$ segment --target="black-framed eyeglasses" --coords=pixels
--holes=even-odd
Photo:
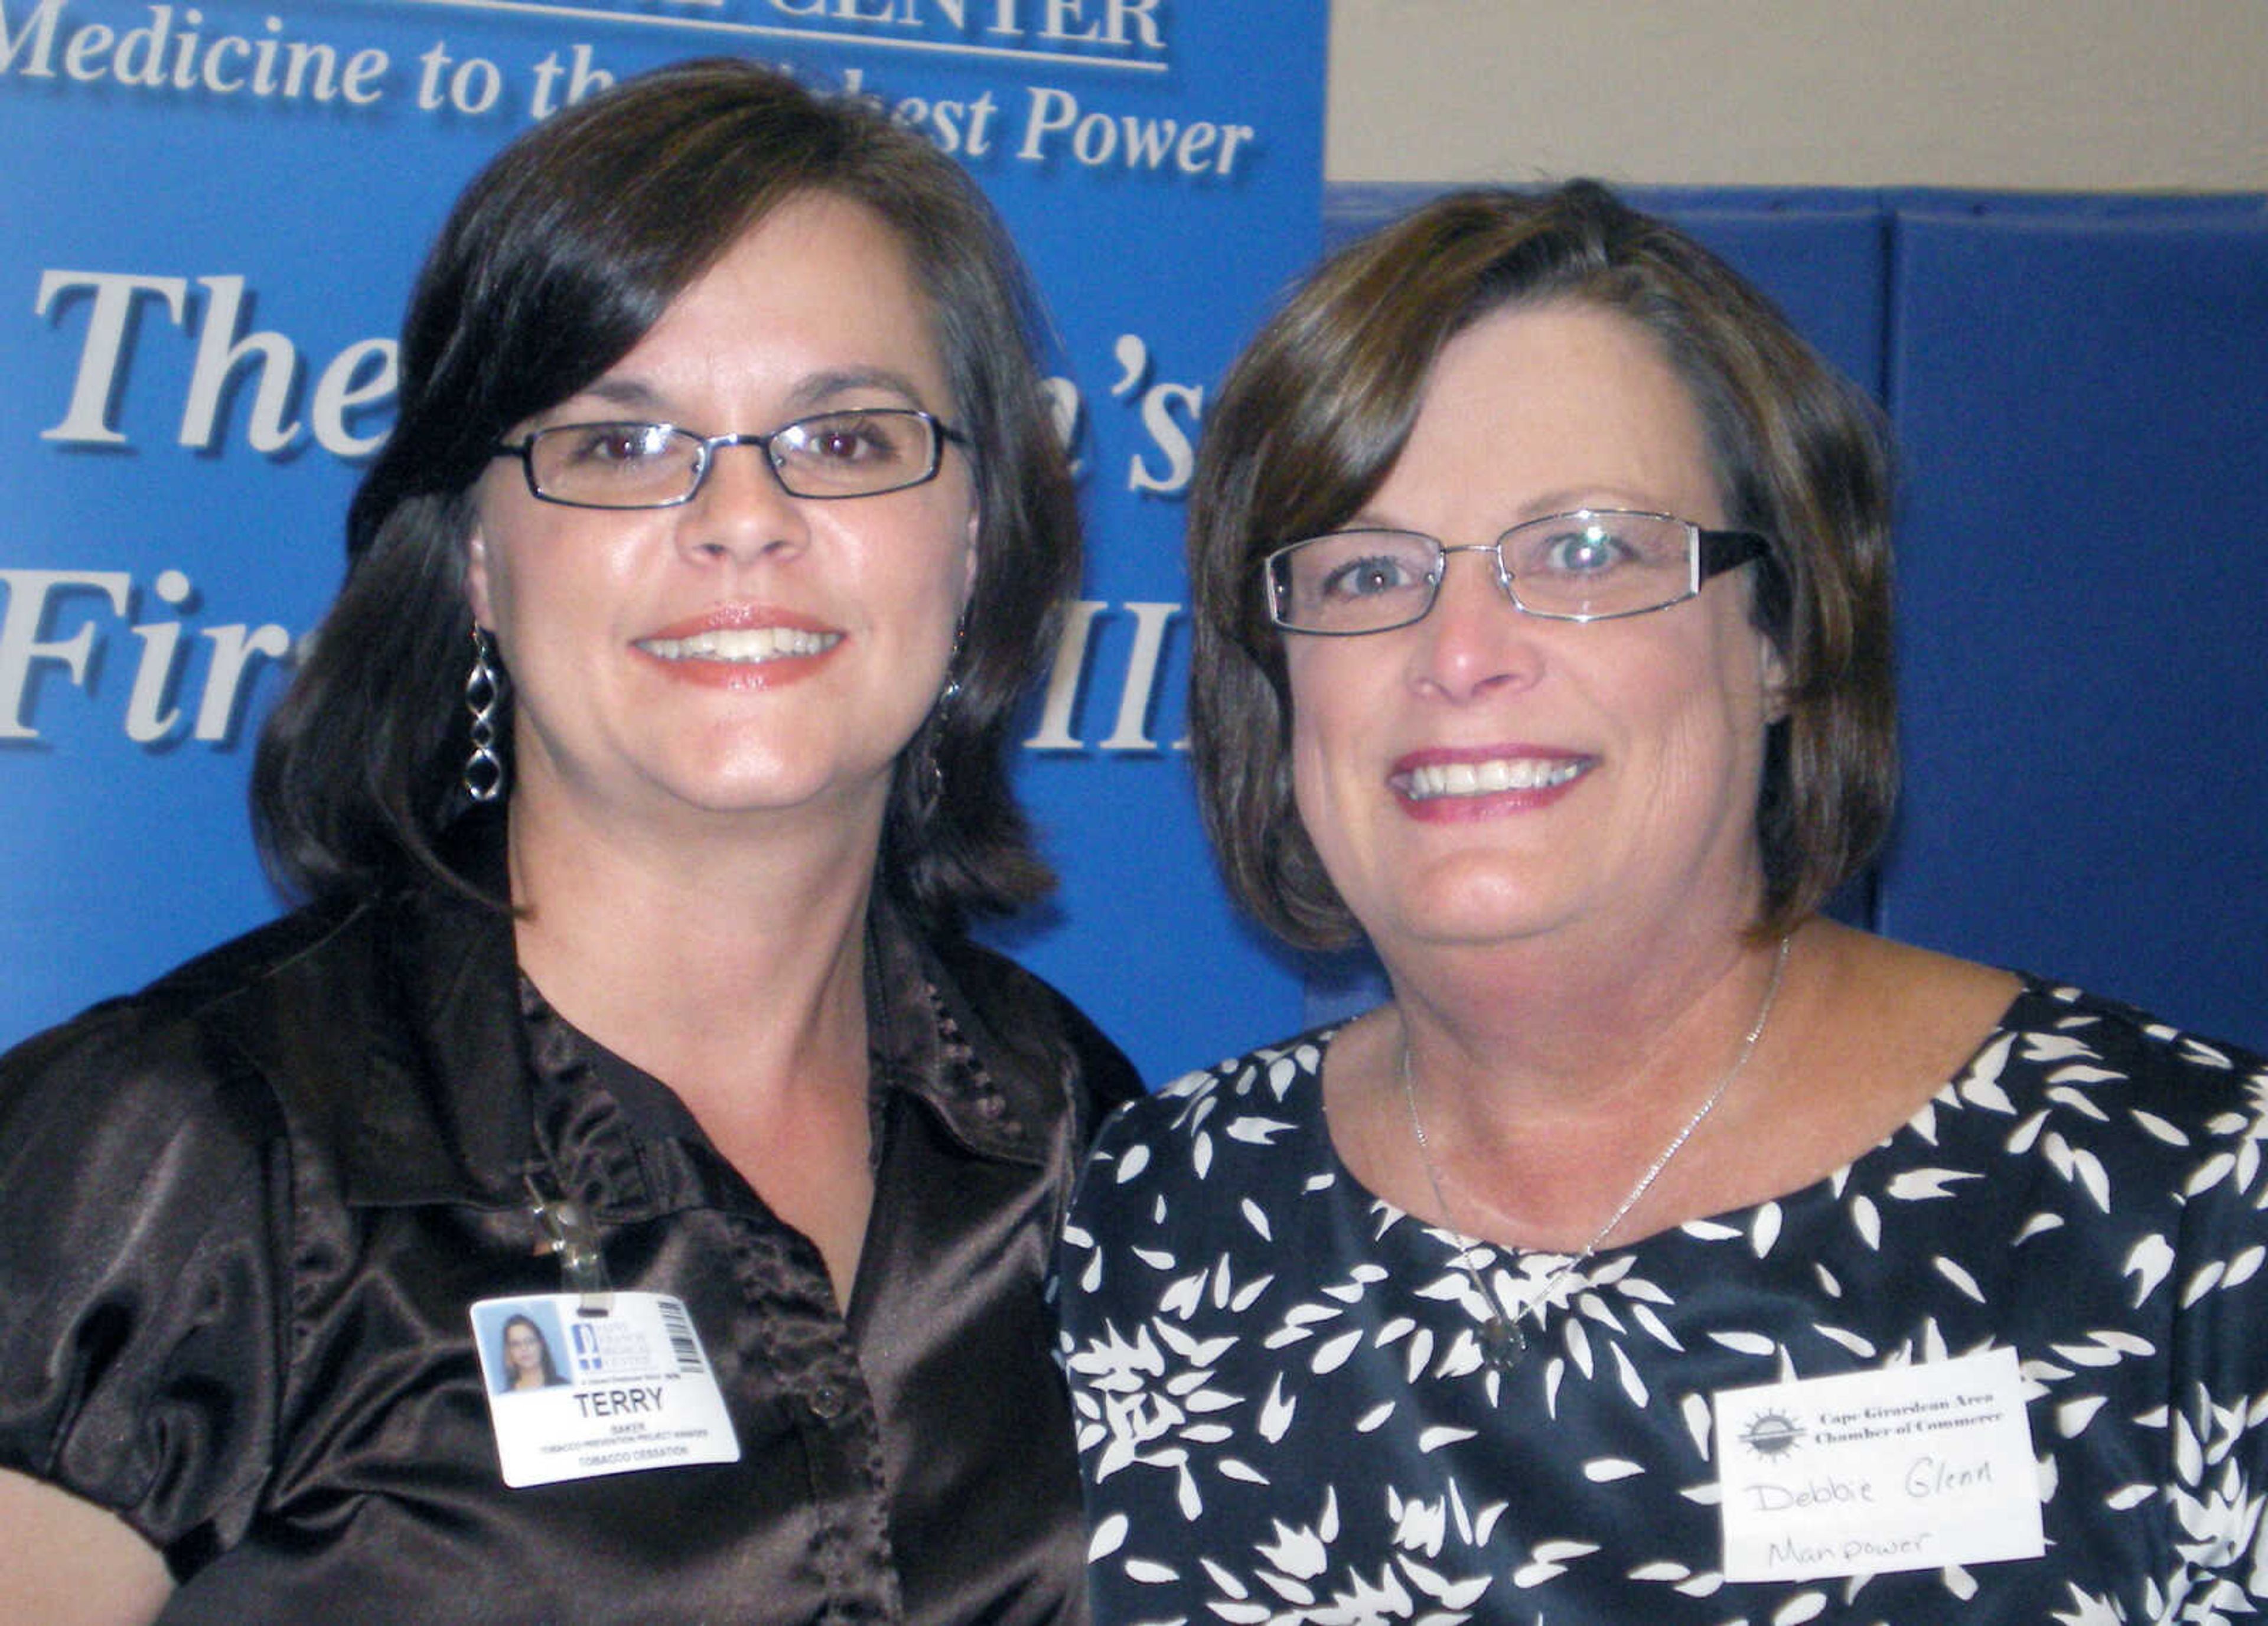
[[[1489,543],[1451,546],[1425,533],[1389,529],[1352,529],[1309,538],[1272,551],[1262,563],[1270,620],[1285,630],[1325,636],[1353,636],[1395,629],[1421,621],[1436,603],[1448,555],[1470,551],[1493,554],[1498,585],[1518,609],[1533,616],[1580,622],[1628,617],[1663,609],[1696,596],[1707,579],[1769,555],[1768,540],[1756,532],[1710,530],[1674,516],[1633,511],[1584,509],[1525,521]]]
[[[799,498],[836,499],[881,495],[924,483],[936,476],[945,443],[965,444],[965,438],[925,411],[883,407],[833,411],[799,419],[768,433],[741,433],[704,437],[670,423],[624,420],[559,424],[535,430],[519,442],[497,444],[491,454],[520,459],[531,494],[547,503],[594,509],[643,509],[682,505],[696,496],[717,449],[744,445],[760,448],[783,490]]]

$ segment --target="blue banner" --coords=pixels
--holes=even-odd
[[[627,75],[680,56],[727,53],[778,63],[822,92],[873,99],[969,166],[1022,244],[1051,311],[1057,414],[1079,465],[1093,547],[1086,593],[1022,728],[1021,783],[1065,883],[1048,916],[997,935],[1084,1004],[1152,1077],[1294,1026],[1301,1011],[1298,975],[1232,918],[1214,881],[1188,788],[1181,698],[1188,656],[1180,549],[1182,494],[1208,388],[1274,292],[1314,257],[1319,235],[1326,0],[689,0],[560,6],[519,0],[293,0],[289,5],[0,0],[0,149],[9,155],[0,264],[0,454],[7,458],[0,563],[0,1045],[12,1041],[275,913],[247,838],[243,792],[253,736],[341,578],[344,503],[392,416],[395,326],[420,255],[462,183],[512,134]]]

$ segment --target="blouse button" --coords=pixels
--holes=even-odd
[[[839,1416],[844,1409],[844,1398],[841,1391],[834,1386],[823,1384],[814,1389],[808,1397],[808,1406],[814,1416],[823,1421],[831,1421]]]

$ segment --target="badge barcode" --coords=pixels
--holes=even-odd
[[[705,1370],[703,1355],[688,1319],[681,1305],[674,1300],[664,1299],[658,1305],[663,1327],[676,1355],[681,1372],[698,1372]]]

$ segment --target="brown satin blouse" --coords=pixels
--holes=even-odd
[[[1071,1428],[1041,1295],[1049,1242],[1096,1115],[1135,1087],[1125,1061],[1058,996],[999,958],[965,945],[932,953],[879,914],[873,945],[875,1203],[846,1317],[813,1245],[775,1218],[666,1088],[577,1035],[516,978],[508,921],[431,894],[279,923],[0,1057],[0,1461],[114,1509],[164,1551],[180,1585],[165,1621],[318,1622],[1080,1622],[1086,1618]],[[475,1299],[563,1290],[526,1195],[534,1173],[578,1199],[596,1226],[614,1287],[683,1299],[726,1399],[741,1459],[510,1490],[502,1483],[468,1311]]]

